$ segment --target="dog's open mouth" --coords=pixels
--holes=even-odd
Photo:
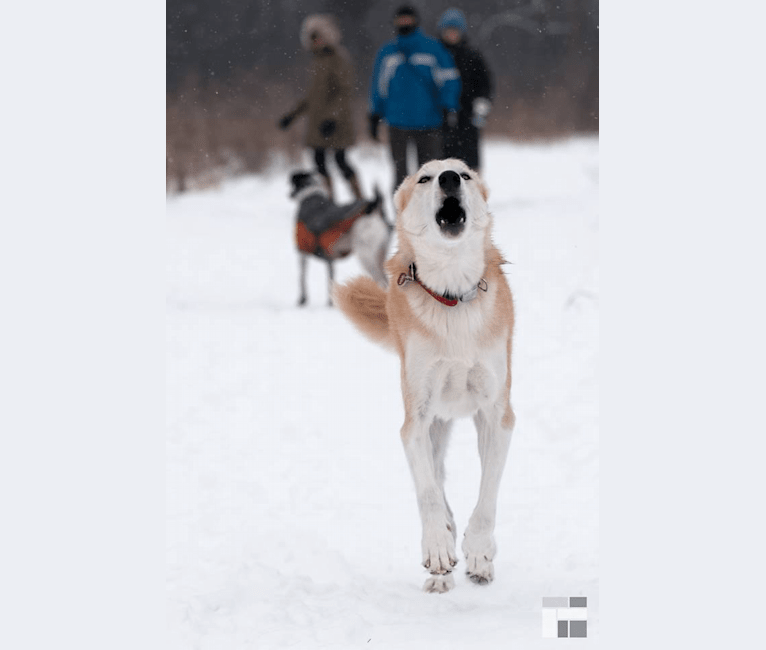
[[[456,236],[460,234],[465,226],[466,214],[458,199],[450,196],[445,199],[441,207],[436,214],[436,221],[443,233],[452,236]]]

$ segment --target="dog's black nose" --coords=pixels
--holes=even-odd
[[[456,172],[449,170],[441,173],[438,178],[440,187],[447,195],[456,193],[460,186],[461,181],[459,176]]]

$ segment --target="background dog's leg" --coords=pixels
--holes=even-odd
[[[305,305],[307,301],[306,282],[306,274],[307,270],[308,256],[302,253],[299,257],[300,257],[300,295],[298,303],[299,307]]]
[[[462,546],[467,562],[466,572],[471,580],[478,584],[486,584],[492,581],[494,577],[493,561],[496,550],[494,536],[498,491],[505,464],[510,443],[513,426],[513,416],[509,426],[504,427],[501,422],[504,409],[496,407],[477,412],[474,419],[478,435],[478,444],[482,470],[479,498],[466,530]]]
[[[332,292],[334,280],[334,269],[332,261],[328,260],[328,306],[333,306],[332,297]]]
[[[352,249],[362,266],[381,287],[386,288],[388,283],[385,271],[385,264],[390,236],[390,231],[381,218],[374,217],[365,217],[358,220],[351,231],[351,243]]]
[[[422,542],[423,564],[432,574],[422,587],[426,591],[434,593],[446,592],[455,585],[451,572],[457,561],[455,553],[455,541],[449,527],[450,521],[442,488],[438,481],[435,465],[435,457],[431,434],[430,423],[424,418],[420,418],[416,421],[407,418],[401,432],[405,451],[414,481],[423,529]]]
[[[380,269],[381,275],[381,279],[375,278],[385,289],[388,285],[388,280],[385,271],[385,264],[388,252],[389,236],[386,236],[385,241],[381,242],[377,250],[376,263],[377,268]]]
[[[373,249],[361,249],[357,254],[359,260],[362,266],[373,279],[383,288],[387,288],[387,280],[384,269],[385,258],[380,252]]]

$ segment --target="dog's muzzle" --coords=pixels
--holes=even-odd
[[[453,171],[445,171],[440,174],[438,178],[439,185],[445,196],[444,202],[436,214],[436,221],[443,233],[453,237],[459,235],[465,227],[466,214],[460,202],[461,190],[461,180],[459,175]]]
[[[465,227],[466,218],[466,214],[458,199],[452,196],[448,196],[436,214],[436,221],[443,233],[454,237],[460,234]]]
[[[450,170],[441,173],[438,178],[439,185],[446,196],[459,196],[460,192],[461,179],[458,173]]]

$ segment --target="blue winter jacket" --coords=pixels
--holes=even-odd
[[[381,116],[392,126],[404,130],[438,128],[443,122],[443,109],[458,111],[461,86],[459,74],[452,57],[441,43],[417,30],[405,36],[400,36],[383,46],[378,53],[375,63],[370,94],[370,112]]]

